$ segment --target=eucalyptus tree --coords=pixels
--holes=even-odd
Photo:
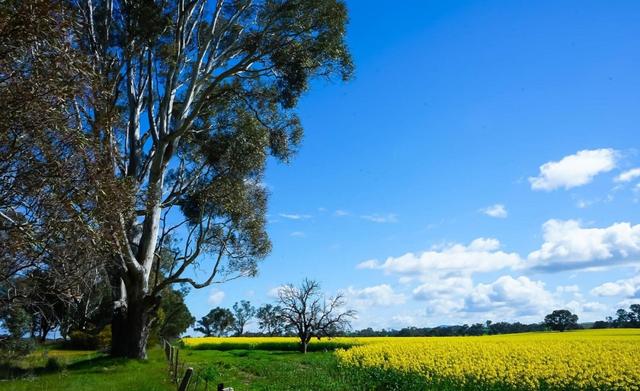
[[[101,78],[77,44],[76,25],[72,10],[63,0],[7,0],[0,3],[0,130],[0,323],[17,319],[17,313],[31,316],[32,332],[39,328],[43,339],[52,327],[64,329],[75,320],[84,321],[78,314],[90,316],[94,310],[92,289],[105,280],[102,258],[110,247],[107,233],[102,229],[123,199],[113,196],[127,193],[126,184],[108,170],[109,157],[101,153],[100,140],[86,130],[76,111],[76,107],[89,107],[92,87]]]
[[[131,210],[114,209],[114,217],[106,228],[113,241],[113,252],[107,259],[114,303],[112,355],[143,358],[147,340],[163,288],[179,282],[197,289],[238,277],[256,275],[258,262],[270,251],[270,242],[265,229],[266,192],[261,180],[269,157],[288,162],[302,140],[302,126],[294,108],[314,77],[349,79],[353,66],[345,43],[346,5],[340,0],[70,0],[78,15],[78,46],[91,58],[92,68],[104,78],[93,86],[90,104],[78,105],[76,112],[85,131],[100,140],[101,152],[109,157],[109,170],[129,189],[120,196],[130,200]],[[166,273],[151,273],[159,267],[159,250],[167,248],[173,259]]]
[[[254,306],[252,306],[250,302],[246,300],[241,300],[240,302],[236,302],[232,307],[232,311],[235,319],[232,327],[235,333],[235,335],[240,336],[244,333],[245,327],[250,320],[256,315],[256,310]]]
[[[255,315],[258,321],[258,324],[260,331],[270,336],[280,335],[285,332],[286,328],[281,317],[281,307],[270,304],[265,304],[258,308]]]
[[[235,320],[233,313],[228,308],[216,307],[207,314],[197,321],[198,327],[194,328],[195,331],[203,333],[204,337],[216,336],[220,337],[226,334],[233,327]]]

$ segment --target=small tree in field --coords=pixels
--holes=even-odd
[[[195,328],[194,330],[202,333],[206,336],[222,336],[232,327],[235,321],[233,314],[229,309],[218,307],[214,308],[200,320],[197,322],[200,326]]]
[[[250,302],[245,300],[241,300],[240,302],[236,302],[233,306],[233,314],[235,319],[234,323],[232,327],[236,335],[240,336],[244,333],[244,329],[247,323],[254,317],[256,313],[256,309],[252,306]]]
[[[544,323],[552,330],[559,331],[563,331],[578,328],[578,316],[574,314],[567,310],[554,310],[552,313],[545,316]]]
[[[281,317],[284,323],[296,333],[300,340],[300,347],[302,352],[306,354],[311,338],[331,337],[344,330],[350,326],[350,321],[355,315],[355,311],[342,309],[345,303],[344,296],[341,294],[328,298],[321,292],[319,283],[313,280],[305,279],[300,286],[286,285],[279,290],[279,305],[281,309]]]

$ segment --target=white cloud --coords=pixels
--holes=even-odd
[[[210,293],[207,300],[208,304],[215,306],[219,305],[223,300],[225,296],[225,294],[222,290],[213,289]]]
[[[367,260],[359,263],[356,267],[358,269],[377,269],[380,265],[379,261],[378,261],[374,259],[370,259],[372,260]]]
[[[623,172],[617,176],[614,180],[614,181],[619,183],[628,182],[638,177],[640,177],[640,168],[634,168]]]
[[[629,222],[616,223],[604,228],[584,228],[578,220],[559,220],[551,219],[543,224],[543,234],[544,242],[541,247],[528,255],[528,266],[533,268],[544,269],[549,271],[608,266],[615,263],[638,261],[636,257],[640,256],[640,224],[632,226]]]
[[[293,231],[295,232],[291,232],[290,235],[292,237],[300,237],[298,238],[304,237],[306,236],[304,232],[300,231]]]
[[[506,218],[508,215],[506,208],[503,204],[495,204],[491,206],[489,206],[480,210],[483,213],[488,216],[496,218]]]
[[[267,297],[268,296],[272,298],[278,298],[279,296],[280,291],[285,287],[285,285],[281,285],[270,289],[267,293]]]
[[[595,203],[596,201],[580,199],[576,202],[576,206],[581,209],[584,209],[589,207]]]
[[[584,150],[580,151],[575,154],[567,156],[558,161],[547,162],[540,167],[540,172],[538,176],[529,178],[532,190],[540,190],[549,191],[561,188],[569,189],[590,183],[596,175],[613,170],[616,166],[618,153],[614,149],[606,148],[608,149]]]
[[[477,238],[467,246],[460,244],[450,244],[432,249],[421,254],[407,253],[398,257],[389,257],[382,263],[375,260],[369,260],[358,264],[359,269],[381,269],[388,273],[407,275],[428,275],[438,271],[443,272],[448,271],[466,273],[494,271],[509,267],[517,267],[522,261],[517,253],[507,253],[500,250],[500,242],[492,238]]]
[[[351,213],[345,210],[341,210],[339,209],[334,212],[334,216],[339,217],[349,216],[350,214]]]
[[[375,306],[391,306],[405,303],[406,298],[403,294],[394,292],[393,288],[387,284],[375,285],[377,286],[366,287],[362,289],[356,289],[350,286],[346,291],[347,301],[349,305],[353,305],[361,308]]]
[[[396,214],[390,213],[385,215],[379,214],[364,215],[360,216],[362,219],[373,222],[378,223],[394,223],[398,222],[398,219]]]
[[[581,320],[584,320],[583,314],[588,313],[595,313],[600,314],[605,313],[611,309],[608,306],[602,303],[598,302],[588,302],[582,301],[574,300],[564,304],[563,308],[567,309],[572,312],[580,315]],[[602,319],[601,315],[596,317],[597,318]]]
[[[306,214],[298,214],[284,213],[280,213],[279,216],[287,219],[294,220],[302,220],[311,218],[313,216]]]
[[[506,274],[489,283],[482,283],[475,285],[469,276],[460,276],[433,278],[413,290],[414,299],[425,302],[427,313],[437,316],[449,316],[455,319],[462,319],[471,314],[477,319],[480,313],[486,319],[491,318],[503,320],[513,319],[519,317],[540,317],[547,311],[553,309],[557,302],[553,294],[546,290],[543,282],[530,280],[527,276],[513,277]]]
[[[545,284],[541,281],[534,281],[525,276],[514,278],[511,276],[508,275],[499,277],[495,282],[488,284],[478,284],[466,301],[466,311],[481,311],[479,312],[500,310],[513,313],[519,316],[541,314],[553,308],[555,304],[555,300],[552,294],[545,289]]]
[[[396,315],[391,317],[392,322],[403,327],[412,326],[416,326],[418,321],[415,316],[407,315]]]
[[[580,292],[580,287],[579,289],[578,285],[567,285],[565,286],[559,286],[556,288],[556,292],[561,293],[570,293],[575,294]]]
[[[630,298],[633,297],[640,297],[640,274],[631,278],[618,280],[614,282],[607,282],[596,287],[591,290],[591,295],[609,297],[614,296],[622,296]]]
[[[473,288],[473,283],[471,278],[467,276],[453,276],[447,277],[433,279],[420,285],[413,290],[413,295],[415,299],[422,300],[426,300],[440,296],[463,296],[468,294]]]

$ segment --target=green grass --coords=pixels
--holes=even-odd
[[[20,375],[18,380],[0,380],[0,391],[137,391],[175,391],[175,386],[169,382],[163,353],[158,349],[150,349],[148,361],[116,359],[90,352],[82,354],[75,354],[62,351],[50,351],[48,356],[77,356],[62,361],[64,368],[59,370],[46,370],[45,361],[32,358],[32,367],[26,367],[25,362],[15,363],[14,374]],[[4,368],[5,376],[8,368]]]
[[[246,350],[208,351],[182,349],[180,353],[181,360],[193,367],[198,374],[209,374],[211,378],[209,390],[216,390],[215,386],[222,382],[238,391],[251,390],[305,391],[342,390],[362,390],[375,388],[358,385],[355,379],[339,369],[333,352],[314,352],[304,355],[298,352]],[[149,350],[149,359],[145,361],[118,359],[111,358],[91,352],[76,352],[50,351],[48,356],[76,357],[68,361],[63,370],[45,370],[45,360],[32,358],[26,361],[34,365],[29,369],[25,369],[27,365],[24,361],[20,366],[19,378],[15,380],[0,380],[0,391],[87,391],[91,390],[108,391],[124,390],[139,391],[174,391],[176,387],[167,380],[167,365],[162,352],[158,348]],[[201,381],[198,390],[204,390],[203,383]]]
[[[326,390],[352,390],[365,389],[356,384],[355,380],[345,376],[338,367],[336,358],[332,352],[312,352],[305,355],[299,352],[277,351],[243,350],[231,350],[223,351],[181,350],[182,358],[202,374],[208,366],[216,374],[214,384],[222,382],[227,386],[233,387],[236,391],[251,390],[301,390],[317,391]]]

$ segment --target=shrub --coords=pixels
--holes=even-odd
[[[111,326],[110,324],[105,327],[97,334],[96,339],[96,346],[98,350],[104,351],[108,351],[111,346],[112,337],[111,330]]]
[[[0,335],[0,363],[10,362],[27,355],[35,349],[35,344],[32,339],[12,338],[7,338],[3,339]]]
[[[45,365],[45,369],[49,371],[58,371],[64,368],[63,364],[58,358],[54,357],[49,357]]]
[[[87,332],[76,330],[78,331],[72,331],[69,335],[69,339],[68,343],[69,347],[76,349],[87,350],[93,350],[98,348],[98,339],[96,335]]]

